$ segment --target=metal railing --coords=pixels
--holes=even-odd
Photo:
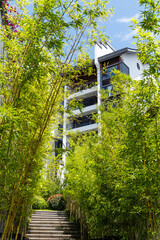
[[[96,86],[98,84],[96,83],[98,82],[94,81],[89,83],[84,83],[83,85],[74,87],[73,88],[69,87],[71,88],[67,88],[70,90],[70,94],[71,94],[82,91],[83,90],[85,90]]]
[[[80,226],[81,240],[90,240],[91,238],[89,234],[89,231],[87,221],[87,217],[80,207],[79,206],[77,201],[71,200],[68,196],[67,199],[67,209],[69,210],[70,214],[70,221],[76,221],[77,224],[78,222]]]

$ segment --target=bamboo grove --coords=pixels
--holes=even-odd
[[[86,223],[86,227],[90,229],[91,238],[96,238],[106,236],[118,237],[124,239],[159,239],[159,213],[160,209],[159,200],[159,180],[160,176],[159,157],[159,136],[160,132],[159,121],[159,113],[158,111],[160,102],[158,86],[151,79],[146,82],[136,82],[126,76],[116,73],[114,84],[114,100],[110,101],[106,95],[103,96],[103,108],[101,108],[101,118],[100,122],[101,130],[101,137],[93,133],[87,135],[78,137],[77,135],[71,139],[71,149],[68,154],[66,180],[66,195],[72,197],[78,204],[85,215]]]
[[[139,57],[142,63],[147,64],[149,69],[145,70],[141,80],[136,81],[125,75],[115,72],[115,76],[112,80],[113,87],[112,98],[108,97],[108,92],[102,92],[101,106],[101,113],[97,120],[99,127],[99,135],[92,133],[83,136],[73,135],[70,141],[71,148],[68,154],[66,170],[66,195],[73,199],[80,208],[85,217],[84,228],[88,228],[91,238],[104,237],[104,236],[117,237],[121,239],[136,240],[152,239],[157,240],[160,238],[160,184],[160,149],[160,86],[159,82],[160,76],[159,64],[160,60],[160,45],[159,34],[160,4],[159,0],[155,1],[145,0],[140,0],[138,3],[144,7],[140,17],[139,21],[134,19],[134,24],[133,28],[137,30],[136,42],[139,52]]]
[[[47,157],[48,146],[51,139],[51,132],[56,124],[56,120],[57,114],[61,112],[61,104],[63,93],[63,87],[72,76],[70,77],[68,73],[71,62],[74,58],[83,41],[87,39],[92,43],[99,37],[103,38],[103,34],[99,31],[100,36],[96,33],[99,27],[98,22],[100,19],[107,20],[108,15],[112,13],[112,9],[107,8],[108,1],[80,1],[43,0],[25,1],[20,0],[14,1],[12,7],[9,2],[5,0],[1,2],[2,21],[1,32],[1,42],[3,46],[0,62],[0,83],[1,93],[0,98],[1,102],[0,127],[0,220],[3,233],[1,240],[12,239],[12,235],[15,234],[15,239],[18,239],[18,234],[23,232],[26,223],[30,214],[32,199],[39,181],[44,164],[43,160]]]

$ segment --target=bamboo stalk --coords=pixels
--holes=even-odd
[[[155,215],[154,209],[153,212],[152,211],[154,225],[157,237],[158,237],[158,232],[156,220]],[[153,202],[151,193],[151,189],[150,191],[151,203],[152,210],[153,208]]]
[[[2,239],[0,240],[5,240],[7,236],[10,231],[10,230],[13,225],[14,220],[17,212],[20,200],[20,194],[16,197],[18,198],[16,203],[14,205],[14,209],[12,205],[12,207],[10,207],[9,215],[8,213],[6,224],[2,235]]]
[[[32,141],[30,145],[30,149],[29,147],[28,153],[25,158],[24,164],[22,170],[20,174],[20,177],[18,183],[14,188],[14,191],[15,189],[13,196],[12,194],[11,204],[7,220],[4,232],[4,236],[5,236],[5,232],[9,224],[9,220],[11,216],[12,212],[12,208],[14,205],[14,204],[16,197],[17,192],[23,177],[23,174],[25,170],[26,164],[26,162],[28,158],[33,141],[34,138],[33,136]],[[50,109],[49,110],[47,117],[47,118],[44,123],[42,130],[39,135],[41,141],[41,139],[48,123],[50,119],[51,113],[53,109],[55,102],[57,96],[61,86],[62,82],[62,80],[59,85],[56,94],[54,91],[55,95],[52,96],[53,99],[51,100],[54,100]],[[26,46],[26,51],[28,50],[30,43],[30,41],[29,40],[27,47]],[[15,78],[15,81],[17,80],[18,74],[19,73],[21,72],[17,72],[17,74]],[[15,95],[13,103],[14,103],[17,97],[17,95]],[[22,59],[21,63],[22,65],[23,57]],[[13,86],[15,86],[15,82],[14,82]],[[16,90],[15,90],[16,92],[18,91]],[[33,135],[35,136],[37,134]],[[13,87],[12,89],[14,89]],[[25,57],[25,54],[24,55]],[[9,99],[8,100],[9,102]],[[39,146],[39,143],[38,144]]]
[[[13,102],[14,105],[16,98],[17,94],[14,94],[17,92],[13,92],[13,91],[15,87],[16,82],[17,84],[17,80],[18,76],[23,68],[22,67],[25,56],[26,55],[31,43],[31,39],[28,39],[28,42],[24,51],[24,53],[21,60],[19,68],[17,71],[16,75],[15,76],[14,82],[11,88],[10,94],[11,92],[11,94],[8,98],[7,104],[8,102],[9,104],[10,97],[11,96],[13,95],[15,100]],[[33,35],[35,34],[36,30],[37,29],[42,18],[45,12],[45,10],[47,6],[47,1],[46,4],[44,7],[43,11],[40,16],[38,20],[37,24],[34,29],[33,31]],[[16,91],[19,91],[17,90],[18,88],[18,84],[17,87]]]
[[[85,32],[86,29],[89,25],[89,19],[85,26],[83,26],[83,28],[82,32],[79,33],[81,33],[79,37],[77,37],[77,42],[75,46],[74,45],[74,49],[71,53],[71,56],[69,62],[70,63],[74,54],[74,53],[77,48],[80,41],[82,37]]]
[[[25,170],[27,157],[29,156],[29,151],[28,149],[28,153],[26,157],[25,156],[25,161],[21,172],[20,175],[20,176],[17,186],[14,190],[14,193],[11,201],[11,205],[10,210],[8,216],[9,219],[11,212],[11,208],[12,209],[15,198],[15,194],[16,195],[22,179],[24,171]],[[7,221],[6,226],[4,231],[5,231],[7,226],[8,226],[8,222],[9,220],[8,218]],[[33,138],[31,143],[33,142],[34,136]],[[30,144],[30,148],[29,149],[31,148],[31,144]],[[43,131],[44,133],[44,130]]]
[[[15,240],[17,240],[20,228],[21,227],[22,217],[24,206],[24,205],[23,203],[22,211],[19,222],[17,229],[16,234]]]
[[[150,221],[152,234],[153,240],[155,240],[155,238],[153,234],[154,230],[153,225],[151,212],[150,207],[149,201],[147,201],[148,208],[149,212],[149,219]]]
[[[50,110],[48,116],[47,116],[45,121],[44,126],[40,134],[40,140],[43,135],[49,121],[53,110],[54,104],[55,106],[56,99],[62,84],[62,80],[59,85],[56,93],[54,97],[53,95],[54,99],[53,97],[53,102],[50,108]]]
[[[7,231],[9,223],[11,213],[14,201],[11,201],[10,208],[6,221],[6,222],[3,232],[1,240],[5,240],[6,239]]]
[[[149,226],[148,228],[149,223],[148,220],[149,222],[148,217],[147,215],[147,240],[149,240]]]
[[[15,189],[14,193],[12,198],[11,205],[7,220],[6,225],[4,231],[4,237],[5,235],[5,231],[6,231],[8,226],[11,213],[14,201],[15,201],[15,196],[17,192],[20,185],[21,181],[23,177],[23,174],[25,170],[26,165],[26,161],[29,155],[29,151],[25,159],[25,160],[20,176],[17,186]],[[40,134],[40,138],[41,138],[43,134],[49,120],[50,116],[50,114],[49,114],[47,115],[49,115],[47,119],[47,121],[44,126],[43,128],[43,132]],[[55,96],[53,94],[54,99],[53,99],[55,103],[55,100],[59,91],[60,85],[61,87],[62,81],[61,83],[58,87],[58,88],[57,92]],[[51,112],[53,108],[54,104],[53,105],[50,110],[50,113],[52,113]],[[39,142],[40,142],[39,140],[38,144],[39,146]],[[33,143],[33,138],[32,141]],[[30,146],[31,148],[31,143]],[[36,147],[38,147],[37,145]],[[1,239],[3,240],[3,238]]]
[[[9,151],[11,146],[11,141],[14,127],[14,124],[12,122],[11,127],[9,138],[8,144],[7,155],[6,153],[7,157],[7,159],[9,155]]]
[[[13,227],[13,226],[12,224],[9,230],[7,240],[8,240],[12,239]]]
[[[159,167],[159,151],[158,138],[157,136],[158,132],[158,118],[156,115],[156,131],[155,135],[156,141],[156,151],[157,163],[157,167]],[[155,106],[155,108],[156,108],[156,107]]]

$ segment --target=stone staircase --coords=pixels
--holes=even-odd
[[[76,223],[74,223],[70,222],[66,212],[62,211],[35,211],[32,216],[31,221],[28,227],[27,235],[26,235],[29,240],[62,240],[60,239],[66,240],[70,239],[71,240],[80,240],[80,232],[78,228]]]

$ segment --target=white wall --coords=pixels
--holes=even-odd
[[[139,60],[137,55],[134,53],[126,53],[121,56],[121,57],[123,61],[129,68],[129,73],[132,79],[137,80],[143,79],[142,78],[143,70],[146,69],[147,69],[147,65],[143,65],[140,60]],[[137,67],[137,63],[138,63],[140,67],[140,71]]]
[[[63,122],[63,133],[62,148],[65,149],[66,149],[67,145],[67,133],[66,135],[67,127],[67,116],[66,112],[65,112],[67,108],[68,102],[67,98],[66,97],[67,87],[66,85],[64,90],[65,92],[64,103],[64,107]],[[62,159],[65,166],[66,163],[66,152],[64,152],[62,156]]]
[[[97,104],[93,104],[95,105],[91,105],[83,108],[81,112],[79,109],[77,109],[72,111],[74,115],[81,116],[89,115],[90,114],[94,112],[97,112]]]
[[[71,132],[71,133],[76,132],[82,132],[93,131],[94,129],[94,131],[98,129],[98,125],[95,123],[93,124],[92,124],[84,126],[77,128],[72,129],[68,131],[68,133]]]
[[[98,67],[98,58],[100,57],[108,54],[114,52],[114,50],[111,46],[106,43],[104,47],[104,44],[100,43],[99,43],[95,45],[94,54],[95,65]]]

